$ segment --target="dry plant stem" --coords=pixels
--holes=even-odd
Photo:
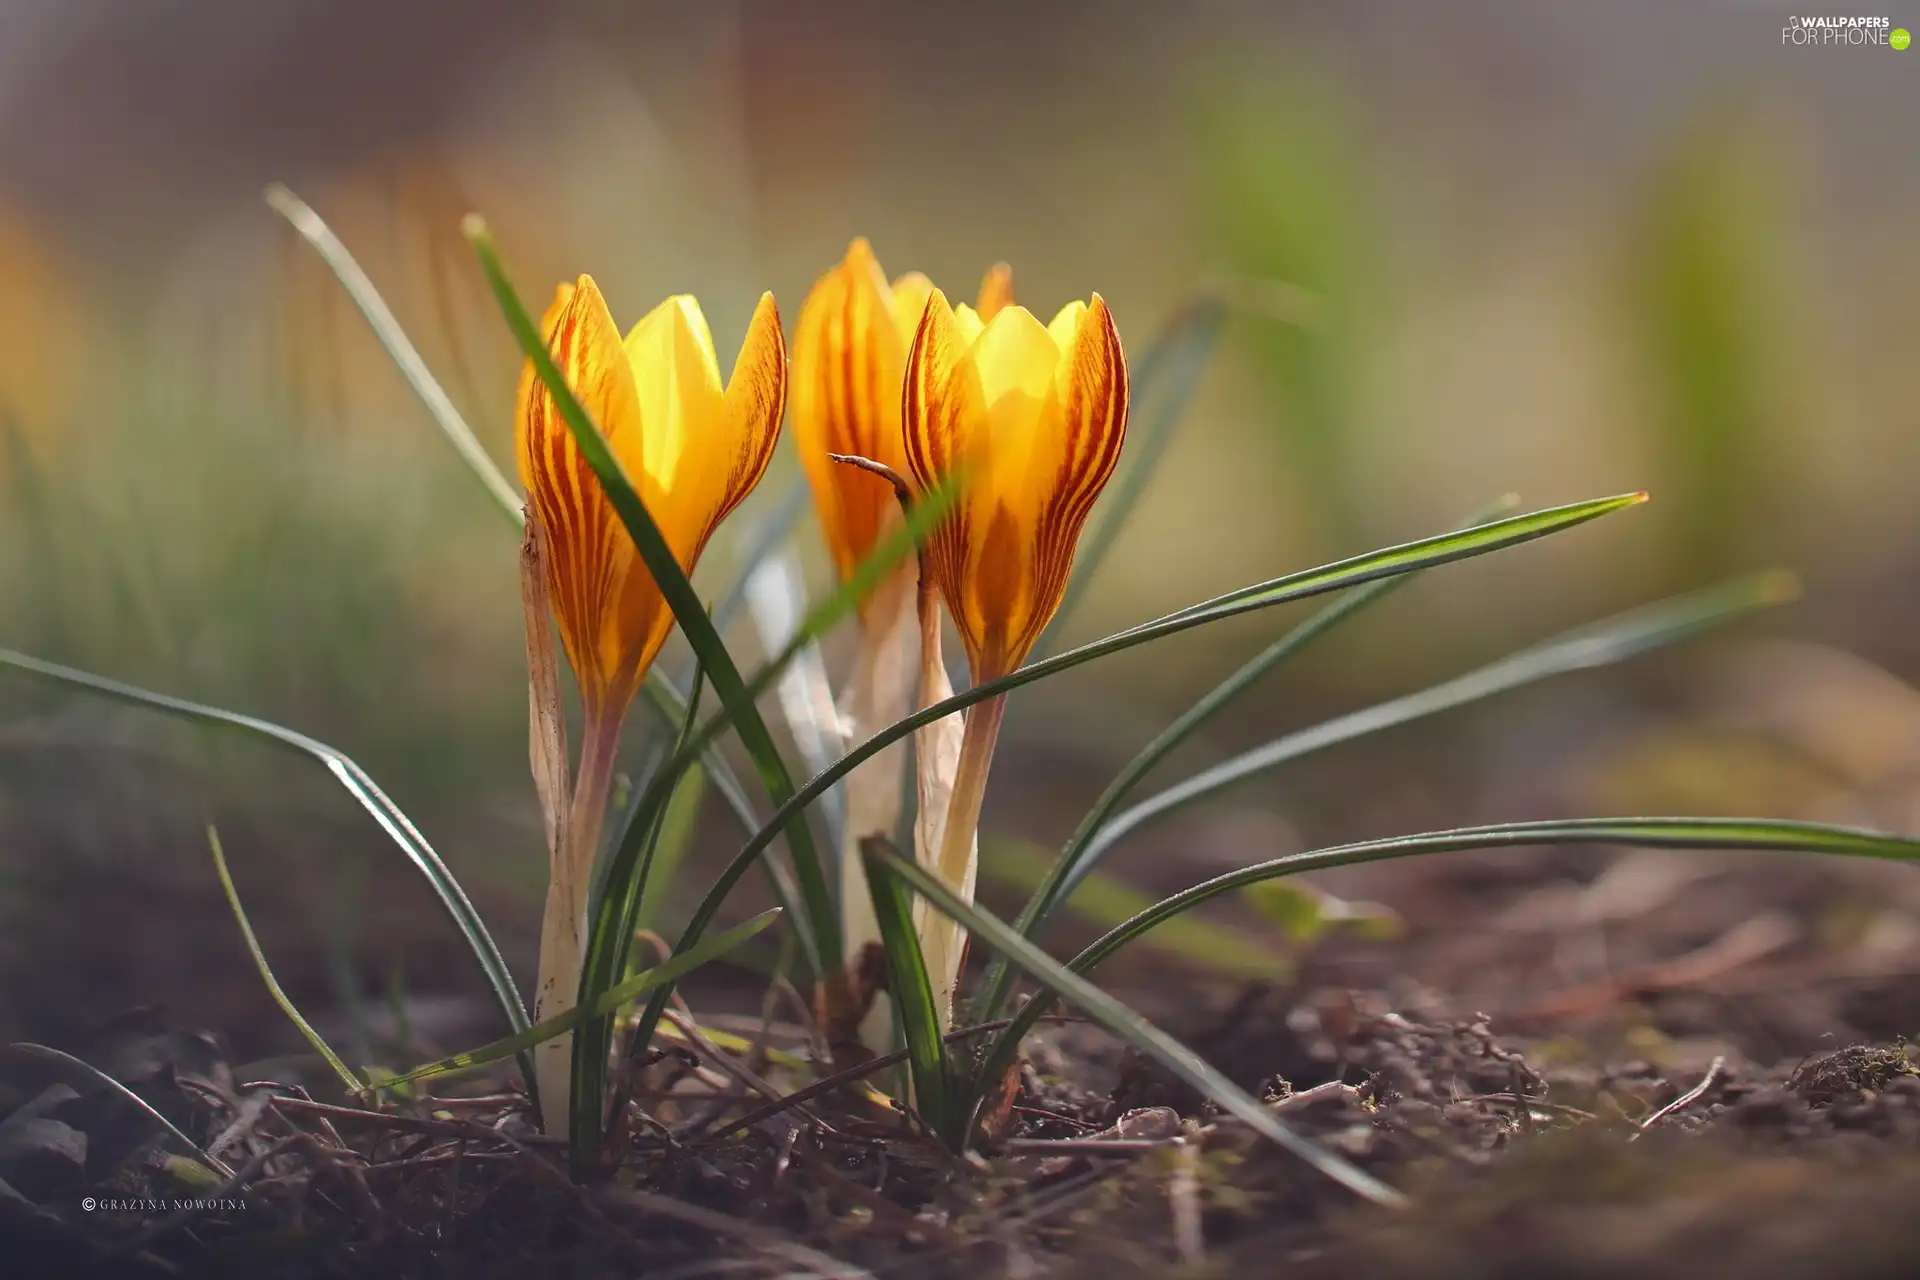
[[[978,703],[965,713],[965,727],[951,793],[937,841],[929,847],[939,850],[934,870],[966,901],[972,902],[977,874],[978,852],[977,830],[989,773],[1005,707],[1005,694]],[[929,910],[920,929],[928,973],[932,977],[942,1032],[951,1029],[954,1004],[969,939],[962,924]]]
[[[620,715],[612,710],[591,710],[585,725],[582,756],[558,856],[554,859],[542,927],[535,1022],[568,1013],[576,1005],[585,948],[587,903],[594,857],[597,849],[609,795],[620,734]],[[566,1136],[570,1109],[572,1033],[536,1045],[535,1056],[544,1132],[550,1137]],[[581,1105],[595,1105],[593,1100],[581,1099]]]

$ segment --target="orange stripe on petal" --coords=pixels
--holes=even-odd
[[[608,645],[603,631],[617,585],[634,552],[550,395],[528,362],[522,376],[516,427],[516,450],[521,473],[547,536],[551,600],[563,641],[585,697],[600,704],[617,698],[618,647]],[[629,366],[607,306],[590,277],[582,276],[574,288],[562,287],[543,322],[553,359],[583,408],[606,436],[638,428],[638,402]]]

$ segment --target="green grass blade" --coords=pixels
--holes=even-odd
[[[1301,1137],[1270,1111],[1207,1062],[1110,995],[1069,970],[997,918],[961,900],[935,876],[877,841],[862,847],[868,859],[870,880],[897,877],[946,915],[966,926],[973,937],[997,950],[1028,975],[1061,991],[1094,1021],[1125,1042],[1156,1059],[1174,1075],[1213,1100],[1226,1111],[1339,1184],[1376,1204],[1397,1205],[1405,1202],[1401,1194],[1355,1166]]]
[[[469,217],[465,229],[505,319],[566,424],[582,456],[587,461],[722,702],[724,720],[733,725],[769,792],[778,803],[792,796],[793,785],[786,766],[736,666],[688,578],[601,433],[574,396],[537,327],[508,280],[492,238],[479,218]],[[837,927],[826,882],[808,830],[802,824],[791,831],[789,840],[812,925],[824,943],[837,942]]]
[[[74,1077],[99,1086],[141,1112],[195,1158],[224,1178],[232,1178],[233,1169],[207,1152],[143,1098],[114,1077],[85,1061],[60,1050],[29,1042],[13,1042],[6,1047],[20,1054],[57,1064]]]
[[[983,700],[1115,652],[1228,617],[1492,552],[1567,529],[1642,502],[1645,495],[1637,494],[1570,504],[1380,551],[1262,583],[1026,666],[1006,677],[975,686],[900,720],[848,752],[831,768],[815,776],[772,816],[718,875],[681,936],[680,947],[692,946],[719,912],[733,888],[793,820],[839,780],[887,746],[923,726]],[[641,1022],[642,1032],[649,1033],[664,1007],[665,991],[655,996]]]
[[[1054,905],[1063,900],[1114,845],[1145,824],[1266,770],[1327,748],[1566,673],[1612,665],[1685,640],[1795,598],[1798,590],[1790,574],[1767,571],[1637,609],[1536,645],[1438,685],[1280,737],[1216,765],[1121,812],[1082,845],[1063,854],[1061,884]]]
[[[453,449],[516,528],[524,523],[523,499],[488,454],[441,384],[434,376],[372,282],[344,244],[318,214],[285,187],[275,184],[266,189],[265,198],[322,257],[368,322],[374,333]],[[684,705],[662,673],[652,672],[643,689],[667,726],[677,725],[684,715]],[[786,531],[804,508],[805,483],[797,482],[768,528],[769,533]],[[709,773],[716,778],[729,767],[717,750],[705,760]],[[723,626],[738,606],[724,601],[716,614],[716,626]],[[757,827],[750,809],[738,812],[748,832]]]
[[[888,989],[898,1013],[909,1058],[915,1109],[937,1137],[955,1151],[965,1148],[964,1111],[956,1109],[949,1055],[942,1034],[935,995],[913,920],[911,897],[897,878],[887,875],[866,877],[888,963]],[[874,836],[862,841],[863,849],[870,847],[896,860],[900,855],[884,837]]]
[[[1519,822],[1467,828],[1354,843],[1290,855],[1228,872],[1167,898],[1109,932],[1080,952],[1066,967],[1077,976],[1084,974],[1156,926],[1220,895],[1282,877],[1374,861],[1461,850],[1578,843],[1624,844],[1658,848],[1796,852],[1920,862],[1920,840],[1862,829],[1779,820],[1672,817]],[[982,1071],[1005,1068],[1014,1060],[1020,1041],[1063,994],[1078,1004],[1076,991],[1042,989],[1026,1002],[995,1040]]]
[[[522,521],[522,498],[482,446],[477,437],[432,373],[371,281],[343,243],[319,215],[287,188],[275,183],[267,188],[263,198],[319,253],[368,322],[375,335],[455,451],[509,518],[517,524]]]
[[[770,926],[782,914],[780,908],[773,908],[716,935],[654,967],[636,974],[600,993],[591,1006],[581,1006],[481,1048],[451,1056],[382,1081],[382,1087],[394,1086],[487,1064],[524,1053],[539,1044],[575,1029],[590,1018],[613,1015],[620,1007],[664,985],[672,982],[738,947]]]
[[[797,655],[851,611],[882,577],[917,547],[952,507],[960,488],[952,478],[947,484],[923,495],[906,517],[834,593],[813,607],[785,647],[757,671],[747,690],[754,697],[773,686]],[[629,897],[608,895],[596,904],[592,939],[631,937],[630,923],[623,931],[619,922],[631,920],[635,902],[631,897],[637,825],[656,806],[665,803],[671,779],[688,758],[681,754],[660,771],[641,798],[615,850],[607,881],[628,887]],[[778,866],[763,856],[784,825],[758,843],[749,842],[750,851],[729,863],[697,907],[680,940],[681,948],[693,945],[718,914],[732,888],[751,865]],[[633,1041],[636,1049],[648,1044],[664,1010],[669,989],[658,991],[642,1016]],[[611,953],[600,957],[591,941],[584,981],[603,982],[601,965],[611,964]],[[724,728],[724,718],[716,716],[688,744],[688,751],[703,745]],[[839,964],[838,953],[820,949],[810,958],[815,976],[828,972],[828,963]],[[825,785],[802,800],[796,794],[780,810],[791,817],[819,798]],[[769,830],[763,824],[755,833],[755,839]],[[836,916],[834,940],[839,938]]]
[[[210,824],[207,833],[218,877],[249,953],[271,997],[343,1083],[350,1094],[360,1095],[367,1087],[346,1065],[301,1013],[278,982],[245,912],[230,874],[216,829]]]
[[[1194,704],[1149,743],[1117,775],[1083,817],[1049,872],[1014,922],[1022,935],[1035,938],[1058,907],[1081,855],[1132,789],[1184,742],[1271,670],[1329,631],[1413,578],[1411,574],[1377,580],[1328,605],[1276,640]],[[983,1020],[997,1020],[1012,989],[1012,974],[1003,960],[995,960],[988,973],[976,1006]],[[1492,521],[1518,503],[1517,497],[1509,495],[1495,502],[1467,523],[1468,529]]]
[[[1122,474],[1101,501],[1099,519],[1077,548],[1073,571],[1061,604],[1036,647],[1035,656],[1043,657],[1051,651],[1051,642],[1083,596],[1088,582],[1096,575],[1155,472],[1183,419],[1220,335],[1227,311],[1222,300],[1205,296],[1188,305],[1170,319],[1135,368],[1131,391],[1133,407],[1128,433],[1130,446]]]
[[[521,1031],[529,1025],[527,1013],[503,956],[461,886],[412,822],[353,760],[335,749],[308,736],[267,721],[154,692],[0,648],[0,664],[40,678],[75,687],[191,721],[242,730],[319,761],[378,824],[427,881],[468,946],[511,1027]],[[530,1064],[523,1064],[531,1081]]]

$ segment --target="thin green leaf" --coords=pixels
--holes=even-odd
[[[321,217],[285,186],[275,183],[266,188],[263,198],[319,253],[368,322],[375,335],[456,452],[512,521],[522,523],[522,499],[488,454],[431,371],[371,281],[349,251]]]
[[[908,1053],[915,1109],[937,1137],[955,1151],[965,1147],[964,1113],[954,1106],[953,1075],[940,1024],[936,998],[914,923],[910,895],[893,876],[866,877],[888,964],[888,991],[897,1010]],[[900,856],[883,836],[872,836],[862,841],[863,853],[870,848],[896,860]]]
[[[1183,419],[1220,334],[1228,307],[1217,297],[1202,297],[1183,308],[1166,323],[1134,370],[1131,392],[1132,407],[1127,458],[1117,481],[1100,500],[1098,520],[1077,549],[1074,567],[1062,602],[1036,646],[1035,656],[1044,657],[1111,549],[1157,468]]]
[[[1901,861],[1920,861],[1920,840],[1867,830],[1819,824],[1761,819],[1647,817],[1639,818],[1520,822],[1467,828],[1354,843],[1290,855],[1225,873],[1163,900],[1094,941],[1065,966],[1073,974],[1082,975],[1159,924],[1224,894],[1277,878],[1373,861],[1460,850],[1579,843],[1626,844],[1657,848],[1800,852]],[[982,1071],[1003,1070],[1014,1060],[1021,1040],[1062,995],[1079,1004],[1078,992],[1049,982],[1019,1009],[988,1052]]]
[[[955,503],[963,479],[951,476],[945,484],[921,496],[904,518],[833,594],[814,606],[786,646],[757,671],[747,690],[755,697],[773,685],[799,652],[850,612],[881,578],[922,542]],[[725,897],[751,865],[772,865],[762,856],[784,826],[769,833],[764,824],[755,835],[769,834],[767,840],[751,845],[752,853],[731,862],[701,901],[681,938],[681,947],[694,944],[721,909]],[[662,767],[639,802],[616,847],[608,879],[610,884],[631,883],[635,825],[655,806],[664,803],[671,779],[686,762],[683,754]],[[631,900],[616,900],[610,895],[597,903],[592,938],[612,937],[625,921],[625,936],[631,937]],[[638,1050],[649,1043],[663,1013],[670,990],[663,987],[644,1010],[632,1041]],[[818,798],[830,782],[805,797],[789,799],[780,810],[790,818]],[[716,716],[688,744],[689,751],[724,729],[724,718]],[[600,982],[592,942],[583,979],[583,998],[586,978]],[[816,975],[828,972],[824,960],[813,969]],[[839,938],[836,915],[834,939]],[[839,953],[822,951],[823,957]]]
[[[680,946],[690,946],[717,915],[734,886],[786,827],[825,791],[872,756],[917,729],[978,702],[1124,649],[1229,617],[1495,551],[1564,530],[1644,501],[1642,493],[1578,503],[1499,521],[1475,529],[1446,534],[1257,584],[1025,667],[1005,677],[973,687],[900,720],[848,752],[832,768],[815,776],[773,815],[716,878],[683,932]],[[656,996],[641,1020],[641,1030],[649,1034],[664,1006],[664,992]]]
[[[287,995],[275,976],[246,914],[230,874],[216,828],[209,824],[207,834],[218,877],[246,946],[260,975],[272,998],[352,1094],[364,1093],[366,1086],[347,1066],[306,1019]]]
[[[1281,737],[1222,762],[1123,811],[1082,844],[1063,853],[1057,906],[1118,842],[1143,825],[1263,771],[1311,753],[1562,674],[1616,664],[1658,648],[1674,644],[1795,598],[1798,589],[1790,573],[1764,572],[1643,607],[1569,632],[1427,689],[1366,708]]]
[[[479,442],[476,435],[428,367],[370,279],[324,220],[287,188],[276,183],[266,189],[265,198],[322,257],[367,320],[374,333],[462,461],[516,528],[524,524],[523,500]],[[661,672],[649,672],[642,690],[667,726],[677,725],[684,716],[685,702]],[[805,483],[798,481],[769,525],[768,534],[786,530],[804,507]],[[704,759],[709,772],[717,781],[730,770],[723,756],[715,750]],[[750,807],[742,808],[728,803],[749,833],[759,825]],[[738,604],[725,601],[716,613],[716,625],[724,627]],[[716,786],[724,795],[741,793],[736,783],[730,790]]]
[[[136,1108],[195,1158],[224,1178],[232,1178],[233,1170],[222,1161],[207,1152],[143,1098],[118,1080],[83,1060],[57,1049],[30,1042],[15,1042],[6,1046],[12,1051],[59,1065],[75,1077],[97,1085]]]
[[[0,648],[0,663],[37,677],[86,690],[188,720],[246,731],[319,761],[382,828],[427,881],[474,956],[510,1026],[523,1031],[530,1023],[504,958],[456,879],[412,822],[353,760],[330,746],[295,731],[267,721],[154,692]],[[531,1080],[530,1064],[523,1064]]]
[[[665,984],[673,982],[743,944],[770,926],[782,913],[774,907],[697,945],[650,969],[623,980],[599,995],[591,1006],[581,1006],[478,1049],[445,1058],[384,1080],[381,1087],[395,1086],[495,1062],[527,1051],[535,1046],[578,1028],[586,1019],[611,1015],[624,1005]]]
[[[1280,637],[1198,701],[1144,747],[1114,779],[1085,814],[1046,877],[1016,918],[1015,927],[1025,936],[1035,938],[1061,903],[1081,854],[1133,788],[1178,747],[1261,678],[1322,635],[1413,578],[1410,574],[1377,580],[1328,605]],[[1012,975],[1005,962],[996,960],[987,973],[976,1007],[987,1021],[999,1017],[1012,990]],[[1518,503],[1518,496],[1506,495],[1467,522],[1468,529],[1492,521]]]
[[[864,845],[871,879],[898,877],[946,915],[964,925],[975,938],[993,947],[1029,976],[1061,991],[1093,1020],[1130,1045],[1160,1062],[1169,1072],[1207,1096],[1232,1115],[1349,1190],[1376,1203],[1393,1207],[1404,1203],[1403,1195],[1345,1160],[1314,1145],[1283,1123],[1266,1107],[1193,1052],[1151,1024],[1115,998],[1079,977],[992,915],[961,900],[936,877],[879,842]]]

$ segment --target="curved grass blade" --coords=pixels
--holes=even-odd
[[[277,980],[245,912],[230,874],[216,828],[209,824],[207,833],[217,874],[246,946],[271,997],[344,1084],[350,1094],[364,1094],[367,1087],[346,1065],[298,1010]]]
[[[1035,657],[1045,657],[1065,618],[1072,612],[1108,554],[1171,443],[1216,344],[1229,308],[1218,297],[1202,297],[1187,305],[1168,321],[1133,371],[1132,390],[1134,424],[1128,429],[1132,446],[1123,473],[1101,502],[1101,514],[1094,528],[1081,540],[1063,601],[1036,646]]]
[[[888,991],[898,1012],[906,1046],[912,1082],[914,1108],[937,1137],[957,1152],[965,1147],[964,1110],[954,1107],[953,1075],[937,1009],[936,997],[913,920],[911,897],[896,877],[866,876],[888,964]],[[874,836],[862,841],[863,854],[901,858],[884,837]]]
[[[731,723],[752,758],[769,794],[781,802],[792,796],[793,785],[786,766],[738,670],[693,587],[665,539],[600,432],[573,394],[537,327],[508,280],[497,249],[482,220],[470,214],[463,228],[477,255],[503,316],[563,418],[582,456],[587,461],[722,702],[724,722]],[[803,824],[791,831],[789,841],[807,911],[823,944],[837,943],[837,928],[825,879],[809,832]]]
[[[325,221],[286,187],[276,184],[267,187],[265,198],[322,257],[362,313],[378,339],[458,455],[515,527],[524,525],[523,500],[491,458],[410,340],[371,280]],[[648,674],[642,689],[668,726],[677,725],[685,715],[685,701],[660,671]],[[785,534],[804,507],[805,483],[798,481],[770,524],[767,532]],[[717,751],[705,759],[710,775],[718,778],[729,766]],[[733,808],[749,833],[758,826],[750,808]],[[724,604],[716,614],[716,625],[723,626],[738,606]]]
[[[1074,873],[1080,855],[1132,789],[1168,756],[1212,718],[1275,667],[1336,626],[1410,580],[1411,574],[1376,580],[1325,607],[1277,639],[1195,703],[1137,753],[1105,789],[1083,817],[1051,869],[1013,923],[1023,936],[1036,937],[1066,894],[1086,873]],[[988,972],[976,1007],[986,1021],[999,1017],[1012,988],[1012,974],[1003,960],[996,959]],[[1467,523],[1469,528],[1494,520],[1518,503],[1517,495],[1505,495]]]
[[[353,760],[330,746],[295,731],[267,721],[155,692],[0,648],[0,663],[40,678],[83,689],[188,720],[243,730],[319,761],[378,824],[427,881],[469,947],[510,1026],[521,1031],[529,1025],[528,1016],[503,956],[461,886],[412,822]],[[524,1063],[528,1079],[532,1078],[530,1063]]]
[[[522,499],[490,457],[452,401],[436,379],[365,272],[324,220],[285,186],[276,183],[267,187],[263,197],[321,256],[366,319],[373,332],[458,455],[512,520],[521,523]]]
[[[1791,574],[1776,571],[1756,574],[1643,607],[1569,632],[1427,689],[1366,708],[1281,737],[1222,762],[1121,812],[1089,839],[1062,852],[1060,886],[1052,903],[1036,917],[1035,932],[1114,845],[1143,825],[1263,771],[1308,754],[1559,675],[1616,664],[1795,599],[1799,590]]]
[[[773,923],[781,915],[781,908],[773,908],[725,931],[659,965],[628,978],[600,994],[592,1006],[581,1006],[476,1050],[454,1055],[381,1081],[381,1087],[395,1086],[495,1062],[530,1050],[534,1046],[576,1029],[589,1018],[611,1015],[622,1006],[664,984],[671,983],[753,938]]]
[[[141,1112],[195,1158],[224,1178],[232,1178],[233,1169],[206,1151],[138,1094],[110,1075],[79,1058],[56,1049],[30,1042],[12,1042],[5,1047],[18,1053],[57,1064],[74,1076],[102,1087]]]
[[[900,720],[848,752],[831,768],[815,776],[773,815],[716,878],[684,930],[679,946],[691,946],[718,914],[734,886],[786,827],[825,791],[876,753],[921,727],[981,701],[1127,648],[1229,617],[1499,550],[1573,527],[1645,501],[1643,493],[1570,504],[1390,548],[1257,584],[1029,665],[1009,675],[965,690]],[[636,1039],[644,1044],[663,1013],[666,993],[657,993],[643,1014]]]
[[[1068,962],[1066,969],[1081,976],[1157,925],[1222,894],[1281,877],[1368,862],[1449,851],[1573,843],[1627,844],[1654,848],[1800,852],[1901,861],[1920,861],[1920,839],[1823,824],[1762,819],[1646,817],[1523,822],[1466,828],[1353,843],[1285,856],[1229,872],[1169,897],[1102,936]],[[994,1042],[981,1070],[1005,1070],[1016,1055],[1019,1043],[1062,994],[1078,1004],[1077,992],[1048,985],[1025,1003]]]
[[[1220,1105],[1223,1109],[1342,1186],[1375,1203],[1396,1207],[1406,1202],[1402,1195],[1357,1167],[1306,1140],[1211,1065],[1108,994],[1060,964],[999,919],[963,901],[929,872],[878,842],[870,842],[862,848],[868,858],[870,878],[897,877],[943,913],[966,926],[972,936],[995,948],[1025,973],[1060,990],[1096,1022],[1128,1044],[1158,1060],[1170,1072]]]

